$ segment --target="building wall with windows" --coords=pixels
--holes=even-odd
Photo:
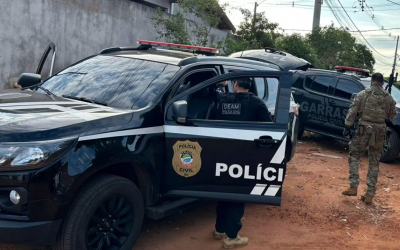
[[[159,40],[150,17],[156,14],[156,8],[148,3],[169,7],[167,13],[171,11],[170,0],[147,0],[142,3],[138,0],[34,0],[20,1],[0,0],[0,89],[10,88],[23,72],[35,72],[43,52],[50,42],[54,42],[57,47],[57,56],[55,66],[55,73],[72,64],[82,59],[100,52],[103,48],[118,46],[137,46],[136,39]],[[213,29],[210,43],[214,44],[230,35],[229,31]],[[50,60],[48,60],[43,70],[43,78],[45,79],[48,73]]]

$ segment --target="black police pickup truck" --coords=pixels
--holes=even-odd
[[[158,219],[193,204],[198,199],[212,199],[272,205],[280,205],[286,169],[285,150],[292,128],[289,122],[289,109],[293,74],[267,67],[265,63],[220,57],[195,56],[189,53],[158,49],[154,47],[170,44],[141,41],[139,48],[111,48],[71,66],[43,82],[37,74],[23,74],[18,82],[25,90],[5,90],[0,93],[0,242],[37,246],[50,245],[59,250],[102,249],[131,249],[139,235],[144,216]],[[266,92],[271,82],[277,82],[276,95],[269,108],[275,110],[272,123],[220,121],[210,119],[210,111],[215,107],[216,83],[249,76],[254,82],[251,91],[268,102]],[[197,52],[214,53],[214,49],[184,46],[184,48]]]

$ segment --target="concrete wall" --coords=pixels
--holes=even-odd
[[[153,24],[150,18],[156,13],[155,9],[127,0],[0,0],[0,89],[8,88],[22,72],[35,72],[38,63],[44,50],[51,41],[57,45],[58,51],[55,68],[55,73],[73,63],[86,57],[97,53],[106,47],[121,46],[136,46],[136,39],[158,40]],[[228,35],[226,31],[213,30],[211,40],[215,43]],[[49,66],[45,65],[44,75],[48,73]]]

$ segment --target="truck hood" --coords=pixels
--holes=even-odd
[[[27,90],[9,90],[0,92],[0,142],[14,142],[33,141],[55,139],[74,136],[78,136],[82,133],[98,128],[104,128],[121,125],[130,121],[132,117],[132,111],[117,109],[109,107],[53,96]]]

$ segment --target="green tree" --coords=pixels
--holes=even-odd
[[[332,69],[337,65],[341,65],[365,68],[372,70],[376,60],[374,59],[371,51],[365,46],[356,42],[356,38],[353,36],[346,30],[342,28],[337,28],[332,25],[317,29],[316,29],[311,33],[307,35],[308,40],[311,47],[317,54],[322,68],[328,69]]]
[[[303,59],[308,61],[314,65],[314,66],[319,67],[320,63],[316,54],[314,50],[312,50],[309,43],[307,39],[299,34],[295,34],[288,36],[284,36],[280,38],[276,41],[276,45],[275,47],[279,50],[289,53],[297,57],[303,58]]]
[[[254,19],[254,15],[251,11],[247,9],[241,8],[240,10],[245,20],[241,22],[238,28],[237,35],[241,37],[243,41],[247,41],[250,45],[252,49],[258,49],[268,47],[273,47],[275,44],[275,40],[281,35],[276,32],[279,25],[276,23],[269,22],[266,16],[265,12],[258,12]],[[255,25],[253,27],[253,20]]]
[[[349,60],[350,65],[354,67],[362,68],[366,68],[373,72],[374,65],[376,61],[372,53],[365,45],[357,43],[354,47],[353,55]]]
[[[265,12],[258,12],[254,21],[254,16],[250,10],[242,8],[240,10],[244,18],[244,19],[240,24],[236,33],[237,37],[236,39],[229,38],[219,42],[218,44],[218,48],[223,49],[225,55],[229,55],[233,53],[245,50],[256,49],[262,49],[268,47],[274,47],[276,39],[282,36],[277,32],[278,28],[278,24],[269,22],[266,16]],[[255,22],[253,27],[253,21]]]
[[[237,40],[230,38],[228,38],[218,42],[216,47],[220,49],[223,49],[223,55],[227,55],[227,56],[233,53],[241,51],[248,50],[252,47],[250,44],[250,42],[243,39],[238,38]]]
[[[209,45],[209,39],[212,28],[216,28],[222,20],[227,5],[220,5],[218,0],[178,0],[178,5],[179,7],[175,15],[166,15],[159,9],[156,15],[152,17],[156,30],[160,38],[164,38],[168,42],[205,46]],[[187,21],[186,18],[194,16],[202,21],[198,22]]]
[[[175,15],[165,16],[163,11],[159,8],[156,15],[152,17],[153,22],[160,39],[161,38],[167,42],[179,44],[192,44],[191,38],[188,30],[185,24],[185,20],[184,15],[180,12]]]
[[[187,15],[193,15],[202,20],[202,22],[190,22],[189,25],[193,26],[192,32],[194,36],[197,40],[195,45],[207,46],[209,42],[210,35],[212,28],[217,28],[221,22],[225,12],[228,4],[220,5],[219,0],[179,0],[178,3],[180,9]]]

